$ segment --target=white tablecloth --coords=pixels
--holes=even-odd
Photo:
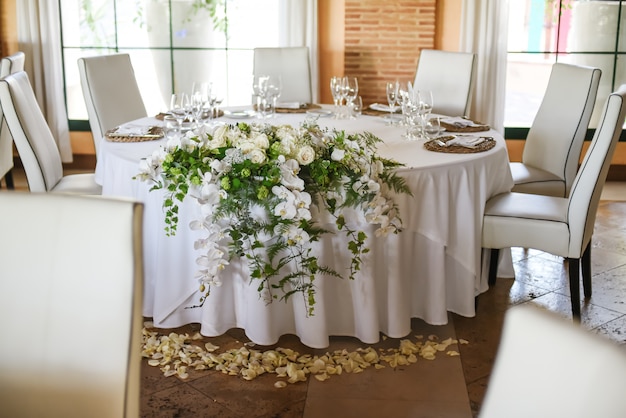
[[[198,282],[194,277],[197,267],[195,260],[198,255],[192,247],[197,234],[186,226],[198,216],[198,205],[190,197],[181,205],[178,231],[175,237],[166,237],[164,231],[163,192],[149,191],[150,185],[131,178],[138,173],[139,160],[149,155],[164,140],[136,143],[102,142],[95,175],[105,195],[132,197],[145,203],[144,239],[145,267],[144,316],[152,317],[156,327],[170,328],[189,323],[200,323],[202,335],[217,336],[234,327],[243,328],[252,341],[265,345],[274,344],[282,334],[297,334],[305,345],[318,348],[326,347],[330,335],[354,336],[366,343],[377,343],[380,331],[391,337],[404,337],[411,331],[411,317],[418,317],[435,326],[447,323],[448,311],[469,317],[475,316],[475,296],[487,290],[486,269],[487,261],[481,254],[481,233],[484,204],[489,197],[510,190],[513,185],[505,142],[495,131],[484,133],[496,139],[497,145],[489,151],[471,154],[454,154],[431,152],[424,149],[422,141],[407,141],[401,138],[405,128],[386,126],[382,117],[362,116],[354,120],[318,119],[319,126],[345,130],[351,132],[370,131],[385,141],[379,148],[379,153],[407,165],[401,171],[414,195],[397,197],[404,228],[402,233],[384,238],[374,238],[373,229],[369,229],[369,246],[372,250],[365,260],[358,278],[353,281],[321,276],[317,281],[317,302],[313,316],[307,318],[302,300],[297,295],[285,303],[276,301],[268,305],[260,299],[254,283],[250,285],[246,269],[240,262],[228,265],[229,279],[220,287],[215,287],[201,308],[190,308],[199,302]],[[326,237],[317,248],[321,264],[347,266],[346,239],[340,234]],[[269,122],[297,125],[305,118],[304,114],[285,114]],[[133,123],[156,124],[156,119],[148,118]],[[226,123],[238,121],[222,118]]]

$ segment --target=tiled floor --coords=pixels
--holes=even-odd
[[[513,304],[528,303],[540,305],[571,318],[566,266],[562,259],[538,251],[515,248],[513,252],[516,279],[499,279],[495,287],[479,297],[476,318],[467,318],[451,314],[449,325],[439,327],[426,325],[421,320],[413,320],[413,334],[407,338],[415,339],[414,335],[436,335],[441,339],[452,337],[466,340],[470,343],[450,347],[461,352],[459,357],[451,357],[440,353],[433,362],[419,358],[416,364],[378,370],[370,368],[359,374],[341,374],[321,383],[313,378],[281,389],[273,387],[277,376],[266,374],[252,381],[214,371],[192,371],[187,380],[164,376],[158,368],[142,364],[142,417],[336,417],[379,417],[387,415],[398,417],[475,417],[481,404],[497,349],[505,310]],[[592,251],[593,297],[582,305],[582,324],[626,347],[626,220],[626,183],[607,183],[598,213]],[[328,350],[315,350],[302,346],[296,338],[285,335],[277,345],[294,349],[301,353],[320,354],[337,349],[353,349],[367,346],[352,338],[334,338]],[[247,341],[242,330],[232,330],[223,336],[204,340],[220,346],[220,350],[241,346]],[[398,340],[388,339],[374,346],[377,350],[397,346]],[[16,183],[18,188],[24,188],[24,178],[17,172]],[[193,333],[195,326],[189,326],[177,331]]]

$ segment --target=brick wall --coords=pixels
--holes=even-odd
[[[413,81],[420,51],[435,47],[435,28],[436,0],[402,0],[398,1],[382,0],[345,0],[345,74],[358,77],[360,93],[366,106],[374,102],[386,103],[385,82],[390,80]]]

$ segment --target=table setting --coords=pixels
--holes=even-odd
[[[480,231],[484,202],[493,195],[509,190],[512,184],[504,139],[494,130],[475,133],[481,142],[473,145],[458,132],[445,149],[491,146],[478,152],[434,152],[426,146],[431,139],[417,133],[407,139],[407,132],[416,125],[389,124],[383,112],[376,116],[354,113],[344,98],[340,104],[307,106],[287,104],[292,112],[279,112],[278,100],[274,112],[257,112],[255,106],[223,107],[221,116],[200,122],[194,131],[144,142],[105,142],[97,163],[96,179],[103,187],[103,194],[130,197],[145,203],[144,239],[145,277],[144,316],[152,318],[156,327],[168,328],[199,322],[203,336],[221,335],[232,327],[242,328],[253,342],[272,345],[284,333],[296,334],[308,347],[326,347],[330,335],[351,335],[365,342],[377,342],[384,335],[403,338],[410,330],[410,319],[416,317],[437,325],[448,323],[448,311],[467,316],[475,315],[474,297],[487,290],[486,259],[480,248]],[[305,214],[295,224],[283,223],[286,242],[294,239],[299,242],[315,237],[306,248],[309,270],[288,270],[273,277],[262,290],[255,279],[272,269],[262,262],[255,268],[250,266],[250,249],[275,242],[258,236],[249,247],[239,247],[242,258],[223,258],[232,247],[209,244],[207,232],[220,222],[201,221],[210,213],[216,213],[215,196],[231,196],[233,181],[247,185],[246,166],[233,165],[239,176],[227,175],[215,168],[188,171],[205,173],[195,181],[206,189],[192,188],[178,200],[170,195],[164,173],[181,174],[163,167],[163,161],[183,162],[181,150],[196,150],[205,146],[213,153],[222,147],[210,147],[205,136],[239,139],[235,148],[270,159],[270,144],[294,143],[299,151],[312,147],[330,171],[336,161],[319,149],[320,144],[345,144],[365,150],[355,138],[376,137],[374,156],[395,164],[391,172],[407,186],[404,193],[380,183],[370,185],[391,194],[369,209],[348,208],[338,223],[311,193],[301,201],[294,197],[305,190],[278,193],[286,200],[285,213],[303,208]],[[150,117],[126,123],[121,130],[139,126],[165,128],[165,121]],[[293,273],[313,280],[283,282],[290,297],[282,300],[279,279]],[[319,227],[335,233],[317,235],[307,228],[309,214]],[[246,222],[261,230],[258,221],[282,212],[273,206],[270,213]],[[358,190],[370,181],[355,177],[347,190]],[[305,173],[317,165],[296,164],[291,172]],[[442,130],[436,139],[448,144],[453,134]],[[398,233],[381,234],[381,225],[394,226]],[[385,210],[391,210],[400,221],[390,222]],[[231,189],[224,190],[223,178],[228,176]],[[377,164],[368,163],[359,170],[368,171]],[[329,191],[325,195],[333,201],[338,197]],[[209,272],[221,272],[218,281]],[[330,274],[317,274],[322,267]],[[317,137],[318,145],[307,142]],[[367,220],[384,220],[374,225]],[[171,230],[175,216],[176,231]],[[444,115],[432,115],[444,120]]]

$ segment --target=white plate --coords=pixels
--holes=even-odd
[[[333,112],[329,110],[319,109],[311,109],[306,111],[307,114],[312,115],[319,117],[328,117],[333,115]]]
[[[235,119],[245,119],[250,118],[256,115],[256,112],[252,110],[242,110],[238,111],[224,111],[224,115],[227,117]]]

